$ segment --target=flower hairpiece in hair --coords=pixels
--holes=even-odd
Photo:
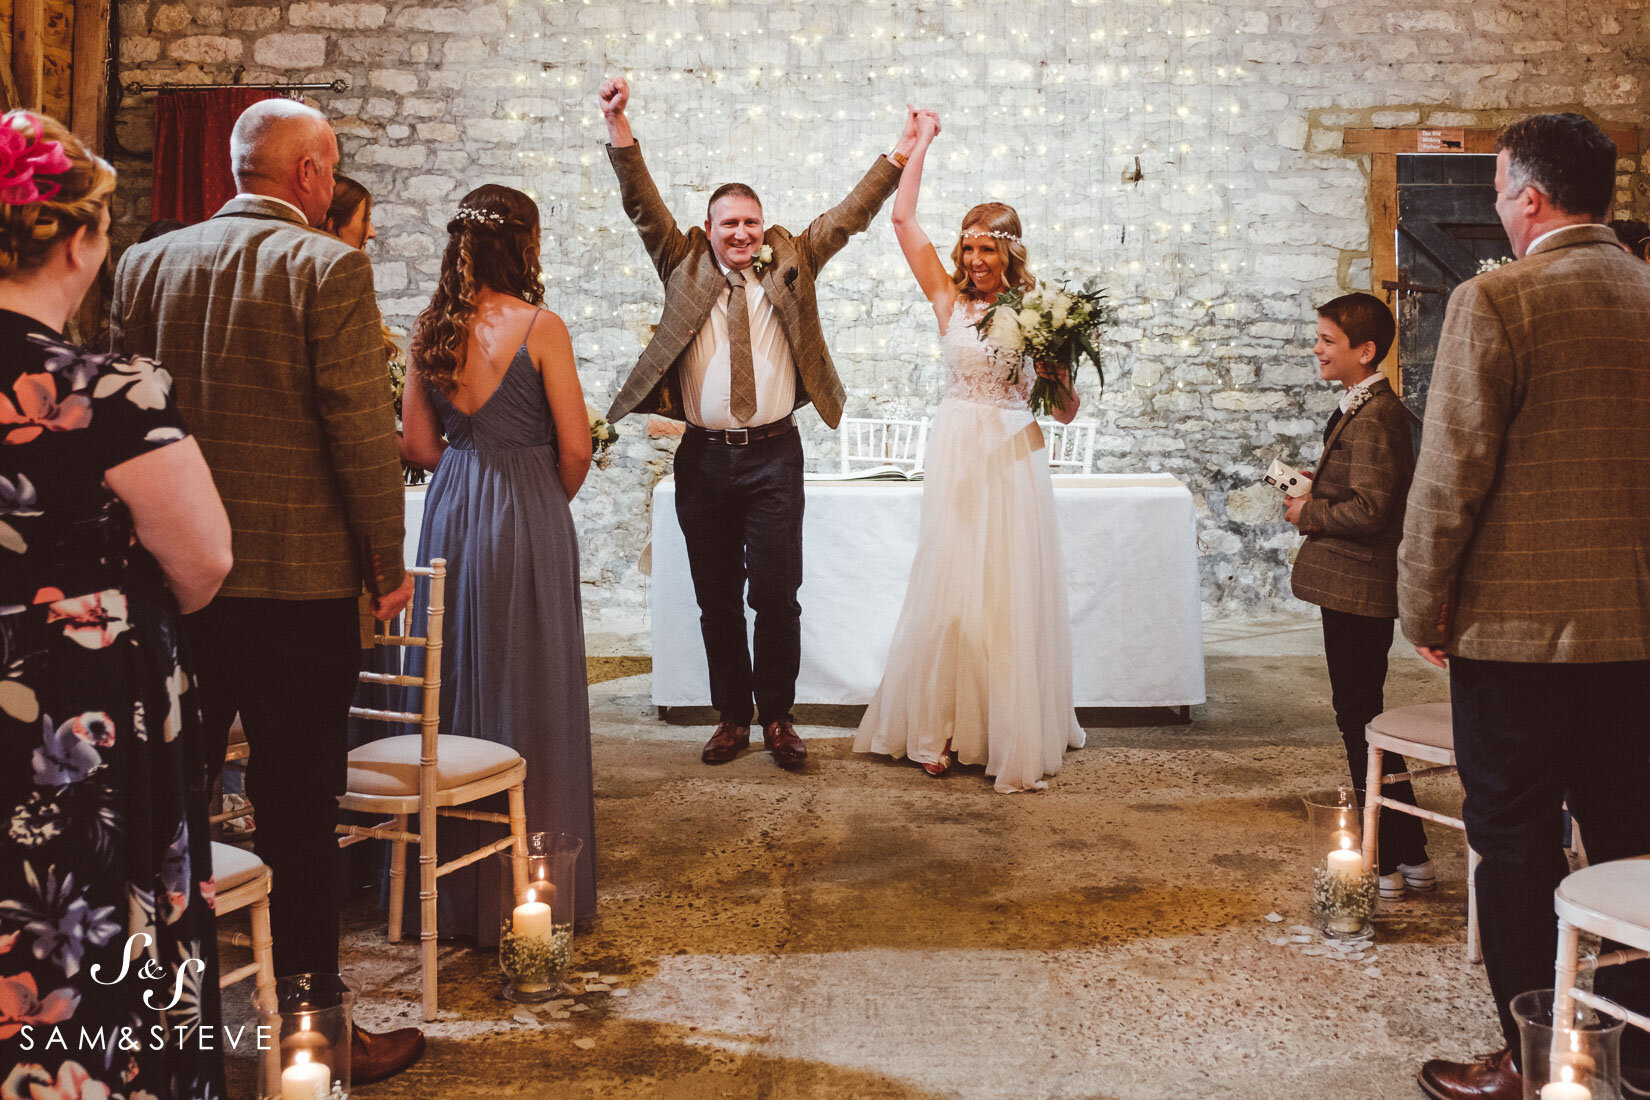
[[[503,216],[494,212],[485,211],[470,207],[460,207],[455,215],[455,220],[502,225],[505,220]]]
[[[989,231],[970,228],[963,231],[960,237],[978,236],[1004,240],[1013,243],[1022,243],[1022,238],[1018,235],[1003,231]]]
[[[40,120],[27,112],[17,111],[8,116],[0,127],[0,202],[22,205],[48,200],[61,189],[57,182],[36,180],[36,175],[54,175],[69,171],[73,166],[59,141],[41,139],[44,127]]]

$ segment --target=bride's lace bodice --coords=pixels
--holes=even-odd
[[[1019,383],[1010,385],[1007,378],[1013,363],[999,351],[994,350],[974,326],[986,312],[987,303],[971,301],[959,295],[941,343],[946,370],[945,397],[998,408],[1026,409],[1031,380],[1029,370],[1022,370]]]

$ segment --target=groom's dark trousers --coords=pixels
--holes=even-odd
[[[800,605],[796,597],[802,580],[803,456],[799,432],[793,424],[786,431],[747,443],[725,442],[726,435],[689,426],[675,458],[677,516],[685,538],[709,669],[711,700],[722,722],[750,726],[754,707],[761,724],[790,718],[800,660]],[[755,611],[754,657],[748,644],[744,608],[747,583],[751,608]]]

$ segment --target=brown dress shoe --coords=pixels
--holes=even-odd
[[[1423,1090],[1436,1100],[1522,1100],[1524,1094],[1521,1075],[1513,1065],[1510,1048],[1503,1048],[1493,1053],[1477,1056],[1472,1063],[1451,1062],[1437,1059],[1426,1062],[1419,1073],[1419,1082]]]
[[[707,764],[719,764],[733,761],[750,743],[750,729],[748,725],[737,726],[730,723],[723,722],[718,724],[713,734],[702,749],[701,760]]]
[[[798,768],[806,764],[807,752],[805,744],[796,732],[791,720],[785,719],[769,723],[764,727],[763,734],[766,749],[772,754],[777,764],[787,768]]]
[[[421,1056],[425,1048],[425,1036],[418,1028],[404,1028],[382,1033],[371,1033],[357,1026],[352,1031],[350,1071],[353,1084],[365,1084],[387,1078],[409,1067]]]

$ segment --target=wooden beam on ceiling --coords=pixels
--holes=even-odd
[[[109,77],[108,57],[111,0],[74,0],[71,123],[72,131],[95,153],[103,152]]]
[[[44,60],[45,0],[16,0],[13,6],[12,63],[17,99],[14,105],[36,110],[41,108],[44,91]]]

